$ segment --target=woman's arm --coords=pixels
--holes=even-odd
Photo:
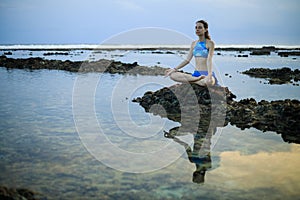
[[[166,70],[165,75],[166,77],[170,75],[172,73],[176,71],[181,68],[182,68],[190,62],[193,56],[193,50],[195,43],[196,42],[192,42],[191,46],[189,50],[189,52],[185,60],[178,65],[177,67]]]
[[[176,67],[173,69],[177,70],[184,67],[186,65],[190,62],[193,56],[193,50],[195,43],[196,42],[192,42],[191,46],[190,47],[189,52],[185,60],[182,62]]]
[[[215,45],[213,41],[209,40],[211,41],[208,44],[209,52],[207,60],[208,74],[209,82],[212,83],[212,67],[213,69],[212,58],[213,58]]]

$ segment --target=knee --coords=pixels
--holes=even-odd
[[[174,72],[170,74],[170,78],[175,81],[175,79],[176,81],[178,76],[177,73],[179,72]]]

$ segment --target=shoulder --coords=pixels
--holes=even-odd
[[[193,49],[195,46],[197,42],[197,40],[196,40],[192,42],[190,48],[191,49]]]
[[[213,40],[208,39],[207,42],[206,42],[208,47],[210,48],[214,48],[215,46],[215,44]]]
[[[197,42],[197,40],[196,40],[191,43],[191,47],[195,46],[195,45]]]

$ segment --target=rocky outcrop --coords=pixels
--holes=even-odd
[[[256,78],[263,78],[267,80],[269,84],[285,84],[289,83],[298,82],[300,79],[300,70],[296,69],[295,70],[291,70],[291,69],[286,67],[278,69],[258,68],[252,68],[243,72],[240,73],[248,75]]]
[[[224,111],[224,105],[233,101],[236,96],[229,91],[228,88],[215,86],[208,89],[207,87],[202,87],[196,84],[177,84],[170,87],[165,87],[157,91],[153,92],[149,91],[144,94],[143,97],[140,97],[133,99],[133,102],[137,102],[144,108],[146,112],[151,112],[168,118],[174,121],[179,121],[185,120],[180,116],[184,108],[188,111],[192,111],[201,110],[200,115],[204,117],[210,116],[213,111],[215,112],[215,116],[223,112],[216,112],[216,108]],[[164,109],[164,110],[159,107],[160,106],[156,107],[152,105],[161,105]]]
[[[69,55],[69,53],[67,52],[49,52],[42,54],[45,56],[61,55]]]
[[[41,195],[37,194],[37,193],[32,191],[28,189],[20,188],[9,188],[4,186],[0,186],[0,199],[7,200],[33,200],[44,199],[46,198],[42,198]]]
[[[166,68],[159,67],[155,67],[139,66],[137,62],[131,63],[124,63],[117,61],[102,59],[95,61],[90,62],[86,61],[82,62],[65,60],[67,61],[55,60],[48,60],[41,58],[36,57],[36,58],[17,59],[9,58],[5,56],[0,56],[0,66],[9,69],[20,69],[37,70],[41,69],[58,70],[63,70],[73,72],[99,72],[127,74],[136,75],[138,74],[143,75],[163,75]]]
[[[227,116],[228,121],[232,124],[242,129],[249,128],[253,127],[263,131],[271,131],[276,132],[281,135],[284,141],[289,142],[300,143],[300,101],[287,99],[286,100],[268,101],[263,100],[259,102],[258,103],[254,98],[241,100],[237,102],[235,101],[228,105]]]
[[[252,55],[270,55],[271,53],[272,52],[268,49],[263,49],[259,50],[254,50],[249,54]]]
[[[300,56],[300,51],[280,51],[282,52],[278,52],[278,55],[282,57],[295,56]]]
[[[142,96],[132,100],[138,103],[144,108],[146,112],[151,112],[181,123],[188,127],[195,123],[197,118],[191,114],[199,110],[200,118],[199,123],[209,124],[210,123],[218,124],[215,126],[225,126],[229,123],[243,129],[253,127],[263,131],[273,131],[281,134],[284,141],[289,142],[300,143],[300,102],[297,100],[264,101],[257,102],[253,99],[246,99],[238,101],[234,100],[235,96],[225,87],[217,87],[217,86],[208,88],[194,84],[178,84],[168,88],[166,87],[154,92],[147,92]],[[193,98],[197,100],[193,102]],[[181,115],[184,111],[184,116]]]
[[[245,52],[243,51],[250,52],[249,54],[254,56],[267,55],[267,56],[272,54],[270,53],[276,54],[277,52],[277,55],[283,57],[296,56],[300,56],[300,49],[298,48],[286,48],[271,46],[264,46],[260,47],[224,47],[220,48],[220,47],[215,48],[215,51],[236,51],[240,53]],[[246,57],[249,55],[238,55],[238,57]]]
[[[263,46],[261,47],[216,47],[215,50],[218,51],[236,51],[241,52],[246,51],[250,51],[250,55],[270,55],[272,51],[273,52],[276,53],[280,56],[284,56],[286,57],[290,55],[295,56],[299,56],[300,54],[300,49],[296,47],[297,48],[289,48],[270,46]]]

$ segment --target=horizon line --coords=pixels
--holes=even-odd
[[[182,49],[188,49],[190,48],[190,44],[138,44],[87,44],[81,43],[83,44],[0,44],[0,50],[26,50],[43,49],[47,50],[56,49],[79,49],[77,50],[84,49],[144,49],[151,48]],[[214,48],[255,48],[272,47],[277,48],[296,49],[300,48],[300,44],[298,45],[293,45],[273,44],[219,44]]]

